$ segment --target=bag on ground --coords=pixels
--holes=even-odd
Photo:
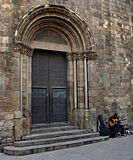
[[[100,135],[101,136],[105,136],[109,135],[109,133],[108,129],[104,123],[102,116],[103,115],[98,115],[98,131]]]

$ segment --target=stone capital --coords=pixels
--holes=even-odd
[[[97,56],[96,52],[91,50],[87,50],[87,51],[82,52],[84,53],[79,53],[83,55],[83,59],[90,60],[95,60]]]
[[[68,61],[72,61],[73,60],[73,56],[72,53],[66,53],[66,57]]]
[[[84,58],[84,54],[82,53],[78,53],[78,57],[77,57],[79,61],[82,61]]]
[[[78,53],[73,53],[73,60],[77,60],[78,55],[76,54]]]
[[[88,59],[91,60],[95,60],[97,56],[97,53],[94,51],[89,51],[88,54]]]
[[[20,42],[16,43],[15,42],[15,47],[14,48],[15,52],[20,52],[20,54],[27,55],[28,56],[32,56],[33,50],[32,48]]]

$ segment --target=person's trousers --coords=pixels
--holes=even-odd
[[[123,125],[119,123],[116,124],[112,127],[116,128],[116,132],[119,132],[120,130],[122,136],[124,133],[124,125]]]

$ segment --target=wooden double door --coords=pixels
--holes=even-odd
[[[36,49],[33,54],[32,65],[32,123],[35,124],[47,123],[60,122],[66,122],[67,120],[67,103],[66,78],[66,74],[67,70],[66,65],[66,59],[65,54],[58,52],[52,51],[40,50]]]

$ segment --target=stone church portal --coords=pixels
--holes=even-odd
[[[26,16],[24,18],[19,25],[16,34],[16,45],[21,54],[20,63],[20,110],[23,112],[31,113],[25,118],[31,120],[32,123],[28,121],[24,122],[30,127],[33,124],[42,123],[67,122],[66,121],[70,124],[77,125],[81,128],[90,128],[90,120],[89,122],[90,113],[88,103],[88,63],[89,59],[95,59],[96,55],[93,49],[93,38],[91,37],[89,29],[86,23],[75,13],[65,7],[49,5],[50,6],[41,6],[35,9]],[[25,91],[23,90],[25,87]]]

